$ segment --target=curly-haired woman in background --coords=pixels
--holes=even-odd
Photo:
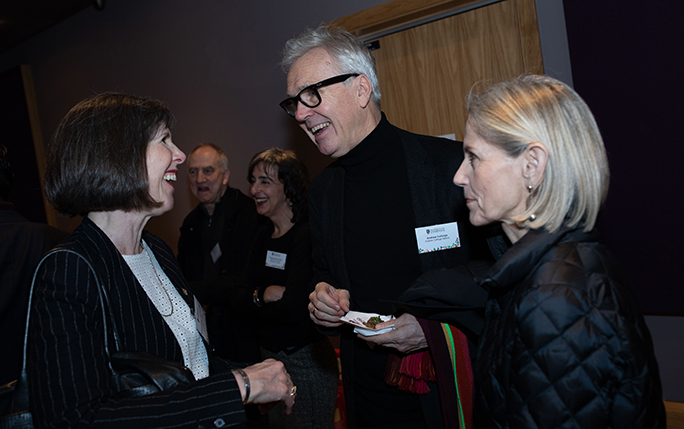
[[[243,286],[232,288],[233,296],[230,302],[236,312],[241,312],[255,327],[263,358],[273,358],[282,360],[297,387],[297,406],[291,415],[285,416],[275,408],[268,416],[269,428],[331,428],[334,423],[335,404],[339,375],[335,352],[329,340],[318,332],[308,315],[308,297],[311,291],[312,266],[310,233],[307,216],[307,194],[309,178],[306,168],[293,151],[271,148],[254,155],[249,165],[248,177],[258,213],[272,221],[255,239],[247,264],[247,278]]]

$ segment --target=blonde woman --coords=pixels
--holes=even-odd
[[[464,145],[465,159],[454,177],[454,183],[463,188],[473,225],[500,223],[512,246],[499,257],[493,267],[477,276],[478,283],[489,292],[485,326],[480,339],[475,368],[474,416],[478,428],[553,428],[564,427],[591,428],[639,428],[664,427],[665,420],[659,375],[651,338],[630,285],[617,261],[600,241],[595,227],[597,216],[608,191],[609,172],[605,149],[593,115],[582,99],[569,86],[546,76],[530,76],[494,85],[481,94],[470,96]]]

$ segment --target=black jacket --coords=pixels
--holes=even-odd
[[[178,263],[193,292],[201,303],[210,306],[207,313],[207,325],[211,344],[216,354],[222,358],[238,362],[255,362],[261,357],[251,328],[237,319],[227,307],[230,279],[244,271],[248,253],[258,230],[269,223],[266,218],[257,214],[253,200],[243,194],[240,190],[228,187],[220,201],[216,204],[211,218],[201,203],[185,218],[182,226],[178,247]],[[217,256],[216,249],[220,249],[220,255],[214,264],[212,253]]]
[[[253,200],[243,194],[240,190],[228,187],[220,202],[216,203],[212,219],[201,203],[185,217],[182,227],[178,247],[178,261],[185,277],[202,303],[211,302],[213,298],[211,288],[217,286],[207,282],[234,275],[244,270],[249,250],[258,229],[266,224],[256,212]],[[212,262],[211,252],[218,243],[222,253],[214,265]]]
[[[0,355],[0,386],[18,378],[22,367],[24,337],[30,285],[35,269],[43,254],[67,236],[67,233],[44,224],[30,222],[12,208],[10,203],[0,203],[0,332],[2,332],[2,342],[5,352]]]
[[[553,234],[533,229],[523,237],[477,280],[491,294],[487,304],[485,327],[480,340],[475,372],[475,418],[478,428],[633,428],[665,427],[665,417],[658,369],[650,334],[639,309],[637,299],[616,260],[598,240],[598,233],[575,230],[562,230]]]
[[[462,190],[452,184],[453,175],[463,158],[462,143],[411,133],[397,128],[388,123],[383,113],[383,119],[374,132],[365,140],[373,139],[377,145],[377,131],[394,135],[396,139],[383,142],[403,151],[408,179],[409,195],[398,193],[395,184],[399,178],[387,176],[387,192],[397,193],[397,197],[407,198],[412,208],[416,227],[458,221],[461,247],[418,255],[421,272],[464,264],[470,260],[473,248],[472,232]],[[353,298],[362,293],[349,276],[344,246],[346,230],[355,227],[344,220],[344,208],[346,171],[338,159],[320,173],[312,182],[309,191],[309,218],[313,249],[314,274],[312,286],[320,282],[327,282],[335,287],[349,290]],[[366,379],[354,376],[355,367],[370,367],[359,352],[359,344],[366,348],[348,326],[337,329],[323,329],[319,327],[319,331],[329,335],[341,335],[341,362],[348,423],[350,428],[357,428],[356,403],[359,397],[354,392],[370,382]],[[438,392],[436,388],[428,394],[420,396],[424,415],[431,427],[441,427]],[[404,291],[394,285],[394,290],[386,295],[385,300],[394,300]],[[393,414],[396,419],[407,414],[407,410],[395,408]],[[381,371],[373,371],[376,378],[381,380],[384,375],[384,365]],[[376,356],[387,352],[387,348],[375,348]],[[376,251],[382,251],[382,243],[375,243],[369,240],[369,245],[378,246]],[[380,421],[386,416],[379,411],[374,414]],[[411,254],[417,254],[417,247],[405,250]],[[406,395],[396,389],[396,396]],[[435,403],[435,410],[426,408]],[[388,288],[392,285],[381,285]]]
[[[54,253],[47,257],[37,271],[31,313],[28,369],[30,405],[36,427],[163,428],[217,427],[221,420],[228,427],[244,425],[246,418],[237,382],[224,361],[210,358],[212,375],[194,383],[144,397],[116,398],[117,390],[111,379],[111,359],[109,351],[114,349],[111,333],[105,342],[102,308],[96,275],[109,295],[111,315],[117,329],[122,350],[148,352],[180,363],[184,362],[181,349],[176,338],[112,242],[94,222],[85,216],[80,226],[59,247],[69,251]],[[191,306],[193,299],[170,248],[156,236],[143,231],[143,236],[165,273]]]

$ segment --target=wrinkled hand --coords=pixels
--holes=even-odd
[[[339,319],[349,311],[350,299],[349,291],[342,289],[337,289],[325,282],[321,282],[316,285],[314,292],[309,295],[310,302],[308,306],[310,317],[316,324],[327,327],[335,327],[339,326],[343,323]]]
[[[272,285],[267,287],[264,291],[264,302],[267,303],[278,301],[282,298],[285,291],[287,287],[276,285]]]
[[[381,323],[376,325],[376,329],[380,329],[394,324],[394,330],[387,333],[371,336],[364,336],[358,333],[357,337],[369,342],[377,344],[386,347],[392,347],[403,353],[408,353],[427,348],[428,344],[423,331],[419,323],[415,317],[409,314],[404,314],[395,320]]]
[[[243,369],[249,378],[251,392],[247,402],[251,404],[270,404],[283,401],[285,406],[285,414],[289,415],[292,411],[296,395],[289,395],[293,384],[282,362],[271,359],[267,359],[262,362]],[[234,371],[240,390],[243,400],[246,393],[242,378],[238,373]]]

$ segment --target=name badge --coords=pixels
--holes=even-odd
[[[216,243],[216,244],[210,253],[213,263],[215,264],[222,254],[219,243]]]
[[[287,254],[268,250],[267,252],[265,265],[268,267],[284,270],[286,261]]]
[[[198,331],[207,343],[209,343],[209,339],[207,326],[206,321],[206,314],[204,309],[195,296],[194,301],[194,307],[195,311],[194,312],[196,323],[196,327]]]
[[[419,253],[427,253],[456,248],[461,246],[457,222],[415,228],[415,232],[417,240]]]

